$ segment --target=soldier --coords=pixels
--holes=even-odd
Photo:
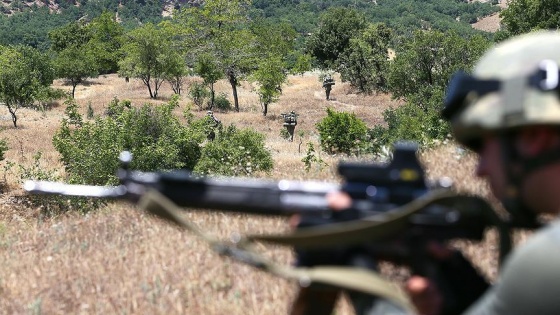
[[[297,121],[298,113],[297,115],[293,109],[290,113],[286,114],[287,113],[282,113],[281,115],[284,119],[284,123],[282,124],[286,127],[290,137],[289,141],[293,141],[294,132],[295,130],[295,126],[297,125]]]
[[[323,85],[322,85],[325,90],[326,94],[326,100],[329,100],[330,98],[330,93],[333,85],[335,85],[335,82],[331,75],[326,75],[323,81]]]
[[[455,139],[478,154],[479,160],[476,175],[488,180],[493,193],[502,203],[516,226],[538,227],[537,214],[551,214],[556,219],[544,227],[540,227],[532,237],[508,256],[496,284],[485,292],[483,296],[467,310],[465,314],[558,314],[560,309],[560,222],[557,217],[560,212],[560,88],[559,84],[560,44],[560,32],[537,32],[513,38],[498,45],[483,56],[476,66],[473,75],[456,74],[450,83],[443,113],[444,117],[450,121]],[[445,301],[442,293],[430,279],[413,276],[408,282],[406,288],[420,313],[427,315],[439,315]],[[449,248],[436,249],[441,260],[445,260]]]
[[[213,111],[207,111],[207,116],[211,118],[213,120],[214,124],[215,125],[211,126],[210,130],[207,136],[207,138],[209,141],[213,141],[215,138],[215,129],[221,127],[221,121],[216,118],[213,113]]]
[[[560,212],[560,49],[560,32],[547,31],[523,35],[503,42],[487,52],[478,62],[472,76],[462,73],[456,74],[450,82],[442,115],[450,122],[455,139],[478,154],[479,158],[476,175],[488,181],[492,192],[501,202],[509,213],[512,226],[538,229],[536,233],[524,244],[509,254],[504,263],[498,281],[486,290],[480,279],[469,280],[464,277],[446,289],[459,288],[473,302],[464,304],[462,308],[449,309],[448,291],[438,287],[435,280],[413,275],[404,286],[420,315],[460,314],[511,315],[535,314],[546,315],[558,314],[560,310],[560,223],[558,216]],[[458,253],[439,244],[431,244],[424,250],[447,269],[446,274],[457,275],[463,274],[466,266],[449,263]],[[338,193],[328,196],[331,208],[341,210],[351,206],[352,201],[348,195]],[[555,219],[544,227],[539,224],[537,216],[541,214],[552,215]],[[378,314],[373,312],[364,312],[369,315]]]

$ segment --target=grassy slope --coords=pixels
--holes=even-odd
[[[8,189],[0,197],[0,314],[79,314],[109,313],[139,314],[285,314],[297,285],[217,256],[191,234],[178,232],[175,228],[145,215],[127,204],[116,204],[85,216],[71,214],[55,218],[40,218],[39,209],[28,208],[17,196],[22,193],[13,172],[7,172]],[[269,117],[262,117],[258,100],[247,83],[242,86],[239,92],[242,112],[215,114],[224,123],[253,128],[267,135],[267,145],[273,153],[275,168],[270,177],[277,178],[337,180],[331,169],[306,173],[302,162],[307,142],[318,143],[314,126],[325,114],[325,107],[354,112],[371,126],[382,122],[381,113],[385,108],[399,105],[386,95],[366,96],[352,94],[347,85],[337,82],[331,94],[334,100],[327,102],[316,75],[290,77],[290,82],[279,102],[270,106]],[[13,130],[6,111],[2,113],[0,137],[8,139],[10,148],[6,159],[28,166],[37,150],[43,152],[44,168],[61,169],[57,154],[52,147],[51,138],[58,126],[64,110],[62,105],[43,113],[22,109],[19,113],[21,129]],[[159,103],[148,99],[146,87],[134,80],[127,84],[115,74],[91,80],[89,85],[77,87],[76,97],[84,112],[89,102],[98,115],[112,98],[129,99],[136,105],[148,102]],[[422,154],[430,177],[449,176],[455,179],[460,189],[486,195],[488,190],[471,176],[475,161],[471,155],[459,155],[454,146],[449,144]],[[280,232],[286,230],[286,221],[279,219],[197,212],[185,214],[194,222],[210,232],[226,238],[233,232],[248,233]],[[482,247],[461,244],[491,278],[495,276],[495,250],[492,233]],[[287,142],[280,137],[282,122],[279,114],[294,110],[300,115],[294,143]],[[265,254],[281,263],[290,263],[293,259],[290,249],[263,247]],[[397,278],[403,271],[384,264],[383,271]],[[348,304],[343,301],[339,304],[337,314],[351,314]],[[322,155],[324,160],[333,167],[339,158]],[[217,89],[230,94],[227,84],[219,83]],[[160,93],[164,98],[172,94],[166,86]],[[186,106],[187,100],[181,100],[181,107]],[[300,130],[304,131],[303,138],[297,134]],[[205,115],[202,110],[195,115]]]

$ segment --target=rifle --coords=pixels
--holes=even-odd
[[[437,271],[423,249],[426,242],[458,239],[481,240],[486,228],[499,225],[500,221],[488,203],[477,197],[462,195],[453,192],[449,181],[444,179],[428,184],[423,169],[416,156],[417,146],[411,143],[399,143],[394,146],[393,159],[389,164],[340,162],[338,172],[344,180],[343,184],[309,181],[267,180],[227,177],[217,178],[201,177],[184,170],[161,172],[142,172],[129,169],[132,156],[129,152],[120,153],[121,166],[117,173],[120,182],[119,186],[91,186],[39,181],[26,181],[23,188],[30,193],[117,199],[125,199],[138,204],[143,209],[195,233],[209,242],[212,248],[222,254],[283,277],[297,280],[302,285],[321,283],[333,287],[362,292],[390,300],[406,308],[411,308],[402,294],[373,272],[349,266],[328,259],[305,267],[280,266],[266,260],[256,253],[251,246],[254,242],[265,242],[293,246],[303,256],[314,256],[323,252],[347,255],[349,249],[352,253],[408,266],[416,273],[438,279]],[[249,235],[230,243],[222,242],[203,232],[180,216],[183,207],[276,216],[301,215],[300,228],[289,234],[271,235]],[[344,211],[331,211],[324,196],[335,191],[347,192],[353,200],[351,209]],[[508,233],[502,233],[501,238],[504,244],[509,244]],[[504,245],[502,257],[509,248]]]

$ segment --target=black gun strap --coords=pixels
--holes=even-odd
[[[223,242],[205,233],[196,226],[186,220],[180,215],[181,209],[165,196],[155,190],[151,190],[143,196],[138,204],[141,209],[173,223],[183,229],[191,232],[207,242],[211,248],[219,253],[280,277],[297,281],[300,285],[305,286],[315,282],[345,289],[367,293],[392,302],[406,310],[412,310],[412,306],[407,297],[398,286],[385,280],[376,273],[366,269],[332,266],[321,266],[310,268],[300,268],[279,265],[272,262],[250,249],[251,241],[247,239],[243,242],[236,244]]]

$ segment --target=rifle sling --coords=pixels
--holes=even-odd
[[[380,240],[385,239],[402,231],[409,225],[409,219],[411,215],[434,203],[445,202],[451,198],[455,198],[457,194],[447,191],[435,191],[402,206],[382,214],[377,214],[370,217],[354,221],[337,223],[320,226],[301,229],[289,234],[265,235],[252,235],[246,236],[246,239],[252,241],[259,241],[301,248],[307,248],[328,247],[338,245],[349,245]]]
[[[155,190],[151,190],[142,197],[138,204],[141,209],[173,223],[183,229],[188,230],[209,243],[211,248],[219,253],[280,277],[298,281],[299,285],[306,286],[316,282],[340,288],[362,292],[369,294],[391,301],[406,310],[412,310],[412,306],[405,294],[395,285],[383,279],[375,272],[366,269],[332,266],[322,266],[310,268],[299,268],[275,264],[249,249],[251,244],[248,239],[238,245],[223,242],[205,233],[196,226],[187,221],[180,215],[181,209],[165,196]]]

